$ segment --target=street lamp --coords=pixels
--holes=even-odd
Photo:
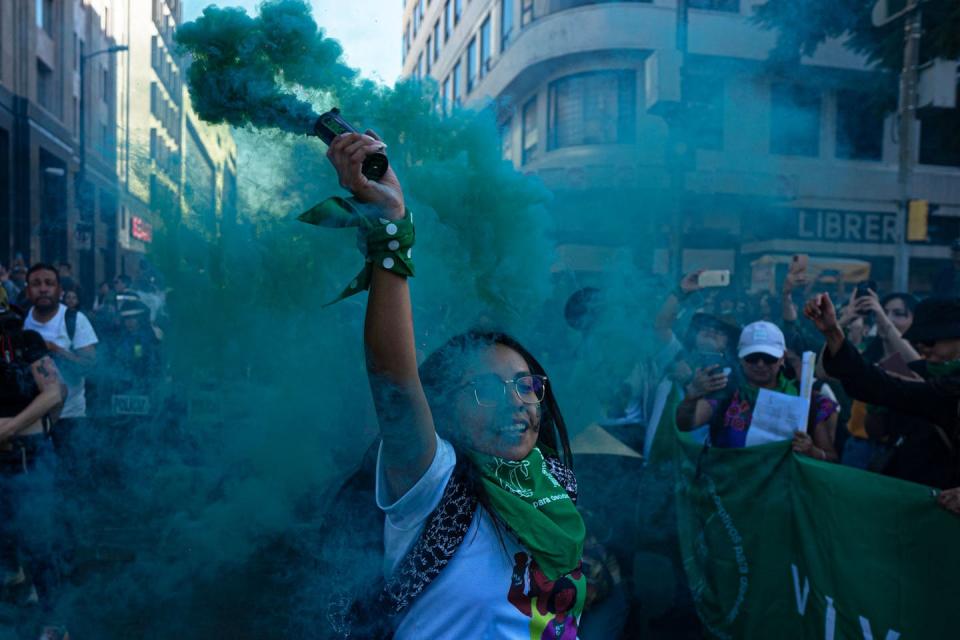
[[[97,56],[111,54],[128,51],[129,47],[125,45],[116,45],[80,56],[79,65],[80,78],[79,115],[79,168],[75,192],[81,220],[87,220],[90,210],[89,191],[86,184],[86,111],[85,105],[86,89],[86,64],[88,60]],[[91,264],[85,269],[83,264],[80,264],[81,278],[86,271],[91,281],[93,281],[95,265]],[[92,261],[94,255],[95,233],[91,233],[89,250]],[[92,282],[85,282],[83,286],[92,286]]]
[[[80,85],[79,108],[79,142],[80,150],[78,184],[82,187],[86,178],[85,174],[86,164],[86,127],[85,104],[86,85],[85,78],[86,74],[85,70],[87,61],[96,56],[108,54],[113,54],[121,52],[128,51],[129,47],[125,45],[115,45],[80,57]]]

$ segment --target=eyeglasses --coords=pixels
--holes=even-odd
[[[510,380],[503,380],[492,374],[487,376],[483,376],[465,383],[462,387],[472,386],[477,404],[484,407],[493,407],[499,405],[507,395],[507,388],[510,387],[519,399],[525,404],[538,404],[544,400],[546,389],[547,377],[542,375],[522,375]]]
[[[754,365],[761,363],[768,365],[773,365],[780,359],[768,354],[759,352],[746,355],[743,360],[749,364]]]

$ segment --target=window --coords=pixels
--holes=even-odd
[[[434,25],[433,32],[433,58],[435,62],[438,59],[440,51],[440,23],[439,19]]]
[[[882,152],[885,111],[871,103],[870,97],[861,92],[850,90],[839,90],[836,95],[836,157],[841,158],[864,160],[882,160]]]
[[[623,143],[635,142],[636,96],[635,71],[624,70],[591,72],[565,77],[550,84],[548,98],[548,149],[580,145]]]
[[[452,102],[452,108],[455,108],[459,106],[461,101],[460,78],[461,72],[461,63],[459,60],[454,66],[452,73],[452,92],[451,96]]]
[[[108,68],[102,68],[102,96],[103,102],[109,104],[111,96],[111,88],[110,77]]]
[[[416,7],[413,12],[412,21],[412,31],[414,38],[419,30],[419,15]]]
[[[423,55],[422,51],[418,56],[416,72],[416,78],[422,80],[424,76]]]
[[[512,161],[512,119],[507,119],[500,127],[501,153],[503,160]]]
[[[471,93],[475,86],[477,78],[477,55],[476,37],[470,39],[470,41],[467,48],[466,59],[467,78],[466,79],[467,94]]]
[[[49,111],[53,111],[53,85],[52,87],[53,77],[52,70],[39,60],[37,62],[37,101],[40,105]]]
[[[701,9],[739,13],[740,9],[739,4],[739,0],[688,0],[688,7],[695,9]]]
[[[500,6],[501,8],[501,25],[500,52],[505,51],[510,40],[512,34],[514,15],[513,16],[514,4],[513,0],[501,0]]]
[[[923,164],[960,167],[960,109],[931,109],[921,116],[921,133],[919,143],[919,162]]]
[[[522,3],[521,8],[521,28],[525,27],[534,21],[534,0],[521,0]]]
[[[480,30],[480,57],[479,74],[482,79],[490,69],[491,55],[491,16],[488,15],[482,24]]]
[[[537,117],[537,96],[533,96],[524,106],[522,110],[522,164],[526,164],[536,159],[537,155],[538,140]]]
[[[53,36],[53,29],[54,9],[53,0],[36,0],[35,6],[36,8],[36,23],[37,27],[43,29],[48,35]]]
[[[425,52],[425,67],[426,75],[430,75],[431,68],[432,52],[432,36],[428,36],[426,43]]]
[[[442,89],[442,100],[441,98],[442,111],[444,115],[448,114],[450,109],[449,101],[450,89],[450,77],[448,76],[444,81]]]
[[[777,154],[816,157],[819,153],[820,111],[821,99],[819,91],[815,89],[791,84],[773,84],[771,90],[770,152]]]
[[[460,19],[462,15],[462,0],[454,0],[454,25],[459,24]]]
[[[453,26],[452,19],[451,0],[447,0],[444,9],[444,42],[448,41],[452,33]]]
[[[723,150],[724,90],[724,81],[720,78],[705,76],[688,76],[688,81],[684,82],[684,100],[687,105],[687,126],[693,147],[711,150]]]
[[[75,72],[79,70],[80,57],[79,44],[79,40],[78,36],[75,31],[72,35],[73,49],[73,68]]]
[[[159,110],[159,103],[158,88],[157,83],[151,81],[150,90],[150,106],[151,114],[160,119]]]

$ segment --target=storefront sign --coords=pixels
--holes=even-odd
[[[152,225],[141,218],[136,216],[131,216],[131,236],[136,239],[146,243],[152,242],[153,233],[152,230]]]
[[[797,213],[797,235],[799,239],[841,242],[886,244],[895,244],[897,240],[896,214],[890,213],[799,209]]]

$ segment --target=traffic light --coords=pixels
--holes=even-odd
[[[929,202],[926,200],[910,200],[908,210],[907,241],[912,242],[925,242],[929,240],[928,230],[929,214]]]

